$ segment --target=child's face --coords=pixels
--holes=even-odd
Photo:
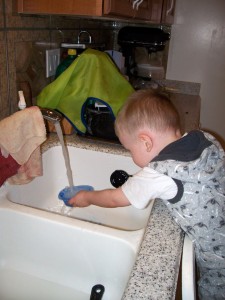
[[[130,152],[132,158],[135,164],[142,168],[148,165],[148,164],[152,159],[153,158],[150,150],[149,152],[146,146],[146,142],[144,141],[136,135],[126,134],[122,133],[121,135],[120,133],[119,139],[121,143],[124,147],[126,149]]]

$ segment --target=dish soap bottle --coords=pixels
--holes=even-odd
[[[21,111],[22,110],[26,108],[26,103],[23,91],[21,90],[19,91],[18,92],[19,98],[18,107]]]
[[[66,58],[59,64],[56,70],[55,77],[55,79],[61,75],[71,64],[76,58],[77,57],[77,53],[76,49],[68,49],[68,54]]]

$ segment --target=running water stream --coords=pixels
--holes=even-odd
[[[72,188],[74,186],[73,181],[73,179],[71,167],[70,163],[68,150],[64,142],[63,135],[60,123],[59,122],[55,122],[55,127],[60,143],[62,147],[63,154],[66,168],[67,172],[68,181],[69,183],[69,187]]]
[[[62,131],[61,126],[59,122],[55,122],[55,128],[61,145],[65,163],[66,171],[67,169],[67,174],[69,185],[69,187],[66,187],[59,192],[58,197],[58,198],[64,202],[66,206],[72,206],[67,202],[81,190],[92,191],[94,187],[87,185],[82,185],[74,186],[72,172],[70,162],[68,149],[65,144]],[[62,209],[64,210],[65,206],[63,205]]]
[[[68,192],[72,193],[73,183],[72,169],[71,168],[70,162],[68,149],[65,144],[61,127],[60,122],[56,121],[54,125],[55,125],[56,132],[58,136],[62,149],[67,175],[70,191]],[[49,208],[49,210],[54,212],[69,216],[71,211],[71,207],[66,206],[63,201],[60,200],[56,206],[54,207]]]

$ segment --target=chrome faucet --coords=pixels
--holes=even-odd
[[[85,30],[81,30],[78,35],[77,41],[79,45],[80,43],[80,39],[81,35],[85,34],[86,36],[87,34],[88,39],[88,43],[91,44],[92,42],[92,38],[91,34],[87,31]]]
[[[47,108],[40,108],[42,114],[44,119],[45,119],[51,122],[56,123],[54,122],[59,122],[61,121],[63,117],[60,113],[53,109]]]

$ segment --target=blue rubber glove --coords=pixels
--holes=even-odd
[[[80,186],[67,187],[60,191],[60,194],[59,192],[58,197],[59,199],[64,201],[65,205],[72,207],[72,205],[68,204],[68,201],[77,194],[80,190],[91,191],[95,189],[91,186],[87,185],[78,185]]]

